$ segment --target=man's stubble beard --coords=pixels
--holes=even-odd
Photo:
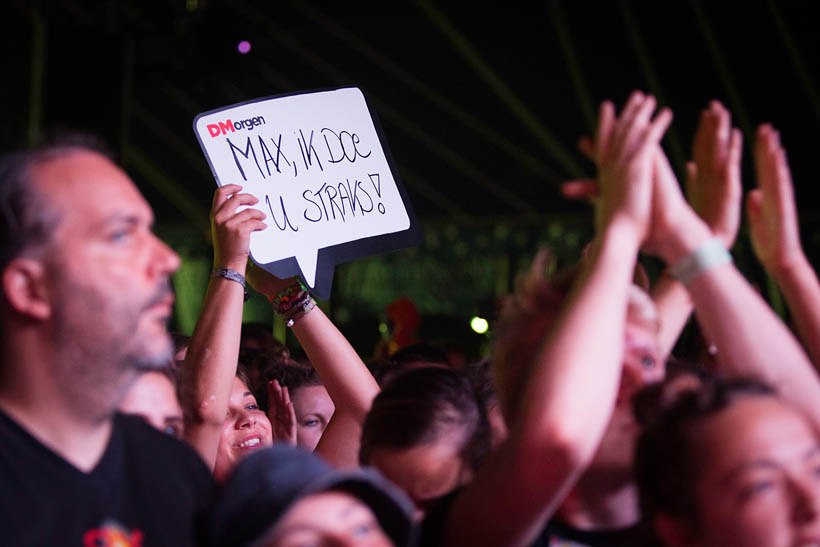
[[[144,372],[158,370],[169,364],[172,357],[172,343],[166,328],[162,330],[163,341],[148,338],[139,328],[144,310],[154,304],[160,291],[166,294],[168,289],[167,284],[145,305],[137,307],[124,302],[116,302],[85,287],[73,286],[60,294],[70,294],[54,306],[55,374],[71,404],[87,415],[107,419],[118,406],[132,384]]]

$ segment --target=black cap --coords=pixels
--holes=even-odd
[[[295,502],[311,494],[332,490],[342,490],[360,500],[371,509],[385,532],[397,547],[405,547],[411,545],[413,529],[411,516],[414,506],[402,491],[384,479],[378,471],[366,468],[348,471],[335,470],[318,457],[297,447],[280,444],[256,452],[242,461],[234,471],[212,510],[208,526],[208,544],[214,547],[247,545],[258,539],[277,522]]]

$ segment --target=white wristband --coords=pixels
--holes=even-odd
[[[697,276],[701,273],[723,264],[732,262],[731,254],[727,251],[722,242],[718,238],[714,237],[707,240],[691,253],[669,268],[669,273],[686,286]]]

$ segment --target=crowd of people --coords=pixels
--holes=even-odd
[[[211,214],[215,266],[191,337],[166,332],[174,301],[170,278],[180,263],[178,256],[152,233],[152,211],[133,183],[94,140],[75,135],[1,157],[0,168],[0,230],[2,234],[0,408],[0,543],[9,545],[402,546],[820,546],[820,338],[820,284],[801,247],[792,181],[780,135],[770,124],[759,127],[752,145],[757,186],[745,196],[748,230],[755,254],[785,296],[794,325],[788,327],[733,264],[731,253],[742,217],[741,136],[723,105],[714,100],[701,114],[683,192],[660,144],[673,115],[651,96],[635,91],[618,113],[611,102],[601,104],[595,136],[580,139],[581,149],[596,166],[596,179],[566,182],[564,195],[592,201],[596,233],[574,268],[548,275],[549,252],[543,249],[519,278],[494,324],[491,355],[458,367],[443,349],[417,342],[367,364],[314,300],[301,279],[278,279],[249,261],[249,236],[267,225],[256,198],[234,183],[216,189]],[[291,329],[305,354],[293,354],[263,327],[242,324],[243,303],[250,288],[264,295]],[[669,358],[693,310],[708,353],[692,364]],[[657,256],[667,267],[650,285],[638,259],[641,252]]]

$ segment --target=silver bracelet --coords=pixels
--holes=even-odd
[[[716,236],[705,241],[691,253],[669,268],[669,273],[684,285],[688,285],[692,280],[700,274],[715,267],[723,264],[732,262],[731,254],[727,251],[722,242]]]
[[[212,271],[210,278],[216,278],[220,277],[239,283],[243,287],[244,293],[244,301],[248,300],[250,296],[246,289],[245,291],[246,281],[244,276],[235,270],[224,268],[220,268]]]

